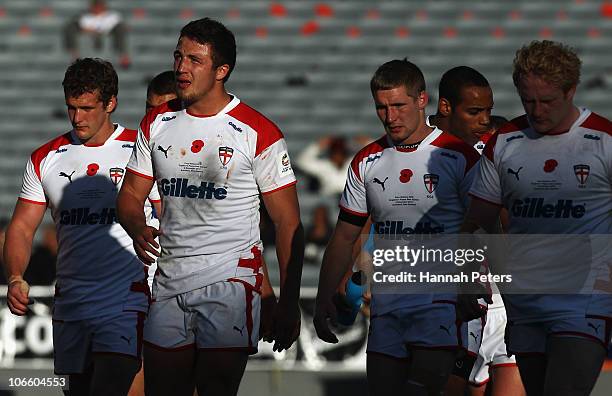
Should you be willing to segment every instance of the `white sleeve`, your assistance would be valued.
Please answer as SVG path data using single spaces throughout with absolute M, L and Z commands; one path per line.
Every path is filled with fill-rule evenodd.
M 139 128 L 135 146 L 127 166 L 127 170 L 140 176 L 149 179 L 153 179 L 153 170 L 151 154 L 152 149 L 149 142 L 140 128 Z
M 367 216 L 369 212 L 367 207 L 366 190 L 365 184 L 362 176 L 356 174 L 353 166 L 349 166 L 345 187 L 340 200 L 340 207 L 349 212 L 361 216 Z M 359 166 L 356 170 L 361 173 Z
M 502 205 L 502 193 L 500 177 L 494 164 L 486 155 L 482 155 L 477 165 L 477 171 L 472 186 L 470 190 L 470 194 L 495 204 Z
M 44 191 L 41 180 L 39 178 L 35 170 L 34 165 L 31 158 L 27 162 L 26 168 L 24 172 L 22 186 L 21 191 L 19 197 L 20 199 L 35 203 L 46 204 L 47 200 Z
M 270 145 L 255 157 L 254 162 L 254 174 L 257 185 L 262 193 L 269 193 L 282 188 L 296 183 L 296 179 L 292 168 L 285 140 L 281 138 Z

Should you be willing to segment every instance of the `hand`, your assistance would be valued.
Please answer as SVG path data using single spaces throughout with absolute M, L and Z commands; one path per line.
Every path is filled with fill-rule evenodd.
M 13 314 L 21 316 L 25 315 L 28 309 L 27 305 L 29 301 L 29 285 L 26 281 L 19 277 L 14 279 L 9 282 L 7 295 L 8 305 L 10 310 Z
M 273 350 L 279 352 L 290 348 L 292 344 L 296 341 L 300 333 L 301 315 L 297 302 L 291 303 L 283 302 L 282 297 L 276 307 L 274 315 L 274 330 L 273 337 L 274 341 Z
M 485 316 L 487 312 L 487 308 L 480 305 L 478 301 L 479 298 L 483 298 L 487 304 L 493 304 L 491 293 L 486 288 L 479 284 L 462 285 L 461 291 L 458 295 L 456 309 L 458 318 L 464 322 L 465 322 Z
M 334 333 L 330 330 L 328 320 L 335 326 L 337 323 L 337 313 L 335 305 L 332 300 L 332 298 L 319 298 L 318 296 L 316 303 L 315 314 L 313 320 L 314 326 L 318 337 L 322 340 L 329 343 L 337 343 L 338 340 Z
M 274 341 L 274 326 L 275 324 L 274 319 L 275 311 L 277 304 L 275 295 L 272 294 L 267 296 L 262 296 L 261 302 L 260 321 L 259 337 L 265 342 L 270 342 L 270 343 Z
M 158 249 L 160 248 L 159 244 L 154 239 L 163 233 L 159 230 L 150 226 L 144 226 L 142 230 L 133 237 L 133 245 L 136 253 L 139 258 L 145 265 L 149 265 L 155 263 L 155 258 L 161 255 Z M 151 257 L 152 254 L 155 257 Z

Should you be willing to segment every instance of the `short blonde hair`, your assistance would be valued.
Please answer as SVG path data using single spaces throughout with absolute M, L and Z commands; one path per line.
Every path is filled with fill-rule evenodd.
M 524 46 L 517 51 L 513 64 L 513 78 L 514 84 L 517 88 L 521 78 L 531 73 L 536 75 L 546 81 L 559 86 L 565 93 L 573 87 L 577 86 L 580 81 L 580 74 L 581 62 L 573 49 L 563 44 L 547 40 L 541 41 L 533 41 L 528 45 Z

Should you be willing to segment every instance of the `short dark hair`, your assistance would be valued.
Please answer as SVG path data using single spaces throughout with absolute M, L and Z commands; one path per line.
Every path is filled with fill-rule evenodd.
M 190 22 L 181 29 L 180 36 L 189 38 L 201 44 L 209 44 L 212 48 L 212 55 L 213 67 L 218 67 L 225 64 L 229 65 L 229 70 L 223 81 L 227 82 L 231 73 L 235 66 L 236 60 L 236 42 L 233 33 L 221 23 L 215 20 L 208 18 L 203 18 Z
M 458 66 L 449 70 L 442 75 L 439 85 L 439 99 L 443 98 L 449 101 L 450 105 L 454 107 L 460 103 L 461 99 L 461 92 L 464 88 L 471 87 L 491 87 L 488 81 L 479 71 L 467 66 Z
M 175 73 L 170 70 L 160 73 L 151 79 L 148 85 L 147 90 L 147 96 L 151 93 L 158 95 L 163 95 L 172 94 L 176 92 Z
M 110 62 L 97 58 L 84 58 L 78 59 L 69 66 L 66 72 L 62 83 L 64 90 L 65 97 L 78 97 L 86 93 L 92 93 L 98 90 L 99 94 L 99 98 L 106 107 L 113 96 L 117 97 L 118 91 L 118 75 Z
M 371 79 L 370 87 L 373 94 L 375 91 L 392 89 L 404 85 L 407 93 L 412 96 L 417 96 L 426 89 L 425 80 L 423 74 L 419 68 L 413 63 L 404 58 L 403 60 L 393 60 L 385 63 L 378 68 Z

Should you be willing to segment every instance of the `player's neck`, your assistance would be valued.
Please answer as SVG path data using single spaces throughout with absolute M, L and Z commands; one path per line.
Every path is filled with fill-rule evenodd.
M 401 142 L 393 142 L 397 146 L 409 145 L 421 142 L 433 131 L 433 128 L 429 127 L 423 121 L 417 129 Z
M 567 133 L 576 121 L 580 116 L 580 110 L 573 104 L 571 109 L 568 113 L 566 117 L 564 117 L 562 121 L 553 128 L 546 132 L 540 134 L 549 135 L 558 135 L 562 134 Z
M 435 114 L 435 115 L 429 117 L 429 121 L 430 125 L 435 126 L 440 129 L 446 132 L 450 131 L 450 123 L 449 118 L 443 116 L 439 114 Z
M 85 141 L 81 141 L 81 143 L 87 146 L 100 146 L 104 144 L 108 139 L 115 131 L 117 125 L 113 124 L 109 117 L 109 119 L 102 126 L 97 133 L 92 136 L 92 137 Z
M 223 87 L 219 87 L 213 89 L 203 97 L 192 103 L 187 106 L 187 110 L 191 115 L 206 116 L 212 116 L 217 114 L 232 100 L 232 96 L 227 93 Z

